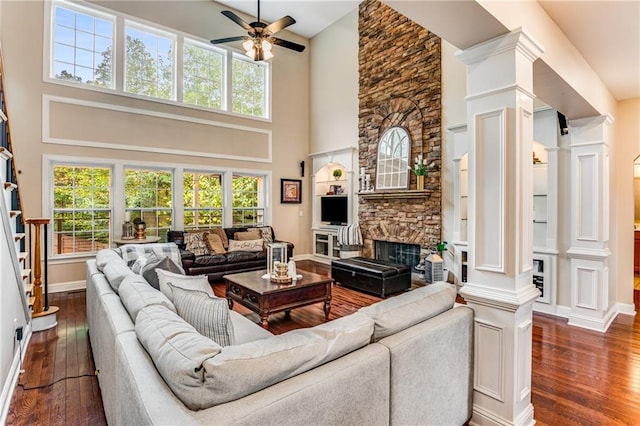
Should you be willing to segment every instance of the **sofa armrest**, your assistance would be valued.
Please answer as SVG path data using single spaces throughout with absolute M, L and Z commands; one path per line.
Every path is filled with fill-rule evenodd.
M 285 241 L 279 240 L 274 240 L 274 243 L 286 243 L 287 245 L 287 258 L 291 258 L 293 257 L 294 245 L 293 243 Z

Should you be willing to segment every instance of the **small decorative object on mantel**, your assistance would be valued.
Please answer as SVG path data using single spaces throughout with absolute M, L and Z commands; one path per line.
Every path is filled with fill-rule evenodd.
M 339 180 L 342 176 L 342 170 L 338 168 L 336 169 L 334 169 L 332 173 L 335 180 Z
M 424 190 L 424 178 L 426 174 L 426 169 L 427 161 L 425 157 L 424 160 L 421 153 L 415 157 L 414 166 L 414 172 L 417 178 L 417 182 L 416 189 L 419 190 Z

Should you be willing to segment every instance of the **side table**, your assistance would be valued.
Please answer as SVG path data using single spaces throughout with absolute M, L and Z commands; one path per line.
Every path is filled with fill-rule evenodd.
M 160 238 L 161 237 L 154 236 L 150 236 L 143 239 L 115 239 L 111 241 L 117 246 L 115 247 L 119 247 L 126 244 L 146 244 L 155 243 L 159 242 Z

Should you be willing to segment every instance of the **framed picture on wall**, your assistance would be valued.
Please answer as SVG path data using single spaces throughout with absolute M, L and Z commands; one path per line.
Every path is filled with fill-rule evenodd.
M 298 204 L 301 203 L 301 185 L 302 181 L 295 179 L 281 179 L 281 203 L 294 203 Z

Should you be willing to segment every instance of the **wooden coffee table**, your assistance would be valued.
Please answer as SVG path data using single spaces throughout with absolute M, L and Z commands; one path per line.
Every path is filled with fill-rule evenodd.
M 268 329 L 268 315 L 284 311 L 288 315 L 291 309 L 316 303 L 324 302 L 325 321 L 328 320 L 331 304 L 331 292 L 333 280 L 329 277 L 307 272 L 302 273 L 302 278 L 287 284 L 276 284 L 267 279 L 261 277 L 267 272 L 263 270 L 231 274 L 223 276 L 226 283 L 226 296 L 231 310 L 235 301 L 246 307 L 260 316 L 262 328 Z

